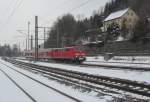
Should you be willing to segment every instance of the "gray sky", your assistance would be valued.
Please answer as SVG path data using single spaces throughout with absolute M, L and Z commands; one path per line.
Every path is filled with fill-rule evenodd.
M 25 48 L 25 37 L 18 37 L 20 36 L 24 36 L 25 34 L 24 35 L 17 32 L 16 30 L 27 30 L 27 24 L 29 20 L 31 22 L 30 27 L 31 30 L 34 30 L 34 18 L 36 14 L 39 18 L 39 26 L 46 26 L 50 27 L 57 18 L 57 17 L 61 17 L 63 14 L 70 13 L 74 15 L 77 18 L 89 17 L 94 12 L 92 11 L 100 9 L 101 7 L 105 5 L 105 3 L 109 1 L 109 0 L 54 0 L 56 1 L 52 0 L 0 0 L 0 45 L 2 45 L 6 43 L 11 45 L 17 43 L 17 45 L 20 41 L 22 49 L 23 48 Z M 22 33 L 27 33 L 27 31 L 26 31 Z M 43 34 L 38 35 L 41 37 L 42 35 Z M 80 15 L 82 16 L 77 16 Z

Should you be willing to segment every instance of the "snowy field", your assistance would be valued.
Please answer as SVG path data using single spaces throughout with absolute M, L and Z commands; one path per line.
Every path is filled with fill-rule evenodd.
M 46 87 L 28 78 L 9 68 L 2 64 L 0 64 L 1 71 L 2 69 L 5 72 L 17 83 L 26 91 L 33 97 L 34 97 L 37 102 L 48 102 L 52 101 L 55 102 L 59 102 L 63 100 L 66 102 L 75 102 L 74 100 L 70 99 L 69 98 L 62 95 L 55 91 L 53 91 L 53 90 Z M 5 86 L 7 87 L 3 89 L 5 89 L 4 93 L 5 92 L 9 93 L 10 90 L 7 89 L 8 86 L 10 86 L 14 87 L 14 84 L 10 82 L 11 83 L 6 83 L 9 85 L 7 86 L 8 85 L 3 85 L 3 87 Z M 9 98 L 11 99 L 11 101 L 8 102 L 31 102 L 29 101 L 12 101 L 12 99 L 10 98 L 14 98 L 13 97 Z M 22 96 L 18 98 L 21 98 L 21 100 L 24 96 L 25 95 L 21 95 Z M 13 89 L 11 92 L 15 92 Z M 16 94 L 13 95 L 17 95 L 20 96 L 20 95 Z M 4 78 L 3 80 L 6 80 L 7 78 L 6 79 Z M 3 75 L 1 72 L 0 74 Z M 16 98 L 15 96 L 14 99 Z M 9 101 L 4 101 L 7 102 Z M 1 102 L 3 102 L 2 100 Z M 1 96 L 2 98 L 2 95 Z
M 20 74 L 19 74 L 11 69 L 10 69 L 2 64 L 0 64 L 0 69 L 4 70 L 6 72 L 22 87 L 33 96 L 35 97 L 38 102 L 73 102 L 73 101 L 63 96 L 58 93 L 43 86 L 31 80 Z M 30 76 L 35 79 L 39 80 L 47 85 L 48 85 L 70 95 L 75 98 L 79 99 L 84 102 L 105 102 L 109 101 L 113 99 L 112 96 L 106 95 L 104 95 L 97 97 L 95 92 L 89 92 L 91 93 L 85 92 L 80 92 L 83 90 L 76 90 L 71 87 L 70 87 L 63 85 L 60 84 L 55 81 L 52 81 L 45 77 L 39 74 L 35 74 L 25 70 L 17 68 L 11 64 L 0 59 L 0 61 L 23 73 Z M 3 82 L 3 84 L 0 84 L 0 89 L 1 89 L 6 93 L 0 93 L 0 98 L 2 101 L 0 100 L 0 102 L 29 102 L 31 101 L 14 85 L 13 84 L 7 77 L 5 77 L 3 73 L 0 73 L 0 82 Z M 9 98 L 9 99 L 6 98 L 10 97 Z M 11 93 L 10 91 L 11 89 Z M 13 100 L 15 101 L 12 101 Z
M 0 92 L 1 90 L 0 95 L 0 102 L 31 102 L 33 101 L 29 99 L 18 87 L 14 84 L 1 72 L 0 73 Z
M 118 78 L 131 80 L 141 82 L 150 84 L 150 72 L 148 71 L 140 71 L 130 70 L 116 69 L 112 69 L 108 68 L 108 69 L 101 67 L 90 67 L 76 66 L 64 64 L 53 63 L 43 62 L 33 62 L 25 61 L 24 59 L 24 63 L 25 62 L 36 64 L 50 67 L 54 67 L 64 69 L 77 71 L 86 73 L 98 75 L 105 76 L 114 77 Z
M 107 61 L 105 61 L 103 56 L 97 56 L 93 57 L 87 57 L 85 62 L 83 63 L 85 64 L 98 65 L 113 66 L 125 67 L 138 68 L 150 68 L 150 56 L 114 56 L 114 57 Z
M 86 61 L 95 61 L 110 62 L 115 62 L 130 63 L 139 63 L 148 64 L 149 63 L 150 65 L 150 56 L 115 56 L 110 59 L 111 60 L 106 61 L 104 60 L 104 56 L 95 56 L 91 57 L 86 57 Z

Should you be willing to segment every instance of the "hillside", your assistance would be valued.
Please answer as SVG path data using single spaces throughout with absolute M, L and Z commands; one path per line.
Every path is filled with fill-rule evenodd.
M 127 42 L 127 48 L 133 48 L 131 49 L 125 49 L 127 50 L 131 50 L 131 52 L 135 52 L 133 51 L 136 50 L 136 42 L 140 42 L 136 39 L 140 39 L 143 37 L 147 36 L 147 34 L 149 30 L 147 23 L 145 23 L 145 18 L 146 20 L 149 16 L 150 18 L 150 8 L 149 3 L 150 5 L 150 0 L 111 0 L 111 1 L 107 3 L 104 7 L 104 11 L 103 12 L 98 11 L 98 12 L 93 14 L 90 18 L 86 18 L 82 20 L 76 20 L 73 15 L 69 14 L 63 16 L 56 21 L 53 26 L 50 32 L 49 33 L 49 37 L 46 43 L 46 47 L 49 48 L 68 46 L 76 44 L 81 44 L 81 40 L 87 37 L 86 32 L 87 30 L 92 29 L 99 29 L 102 25 L 103 19 L 109 15 L 112 12 L 125 8 L 129 7 L 133 9 L 138 15 L 140 17 L 140 21 L 134 31 L 134 37 L 133 41 L 131 41 Z M 114 44 L 111 44 L 111 49 L 112 49 L 116 49 L 112 47 L 118 46 Z M 103 51 L 103 47 L 101 47 L 100 46 L 99 51 Z M 120 49 L 123 49 L 121 45 L 119 44 Z M 139 46 L 143 46 L 142 44 L 138 44 Z M 96 32 L 99 34 L 101 34 L 101 32 Z M 146 49 L 146 52 L 150 52 L 149 50 L 147 51 Z M 141 48 L 140 51 L 141 52 L 142 52 Z M 120 53 L 123 51 L 119 51 Z M 148 47 L 143 47 L 146 48 Z M 109 46 L 108 44 L 107 46 Z M 110 49 L 109 51 L 111 51 Z M 113 51 L 115 50 L 111 50 Z M 123 52 L 125 52 L 124 50 Z M 99 12 L 101 13 L 98 13 Z M 109 50 L 109 47 L 108 48 Z
M 146 17 L 150 17 L 150 8 L 149 3 L 150 5 L 150 0 L 112 0 L 106 4 L 104 10 L 104 15 L 106 16 L 112 12 L 125 8 L 129 7 L 133 9 L 141 18 Z

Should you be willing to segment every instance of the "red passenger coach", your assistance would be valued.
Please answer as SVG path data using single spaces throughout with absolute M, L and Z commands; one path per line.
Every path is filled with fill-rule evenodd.
M 48 60 L 52 59 L 55 60 L 68 61 L 77 62 L 81 62 L 85 60 L 86 52 L 81 48 L 83 47 L 77 46 L 73 46 L 71 47 L 59 48 L 43 49 L 39 49 L 38 54 L 38 58 L 41 60 Z M 30 58 L 30 59 L 34 58 L 34 51 L 27 51 L 25 55 L 26 55 L 26 58 Z

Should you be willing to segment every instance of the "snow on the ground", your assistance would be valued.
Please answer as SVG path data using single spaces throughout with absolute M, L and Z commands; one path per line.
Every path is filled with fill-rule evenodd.
M 84 64 L 96 65 L 100 65 L 104 66 L 102 65 L 110 67 L 112 66 L 116 66 L 121 68 L 122 67 L 129 67 L 134 69 L 135 68 L 148 68 L 149 70 L 150 66 L 149 64 L 137 64 L 129 63 L 125 63 L 111 62 L 102 62 L 94 61 L 96 62 L 92 61 L 93 62 L 89 61 L 86 61 L 88 62 L 84 62 Z
M 104 95 L 97 97 L 95 96 L 95 92 L 91 93 L 83 93 L 79 91 L 81 90 L 76 90 L 70 87 L 62 85 L 56 82 L 51 80 L 51 81 L 45 77 L 42 76 L 37 74 L 34 74 L 28 71 L 21 69 L 17 68 L 12 64 L 9 63 L 2 60 L 0 60 L 1 61 L 6 64 L 12 67 L 17 70 L 22 72 L 32 77 L 33 78 L 34 78 L 41 81 L 42 82 L 48 85 L 61 91 L 67 93 L 67 94 L 79 99 L 84 102 L 107 102 L 108 100 L 112 100 L 112 96 L 107 95 L 103 96 Z M 68 101 L 64 101 L 60 98 L 62 97 L 58 98 L 59 100 L 60 101 L 55 101 L 50 97 L 52 96 L 47 96 L 52 99 L 49 101 L 56 102 L 66 102 Z M 39 89 L 35 89 L 37 90 L 33 90 L 35 91 L 34 94 L 37 94 L 38 92 L 41 93 L 41 97 L 46 94 L 42 94 L 42 91 Z M 33 83 L 28 83 L 28 85 L 27 85 L 30 91 L 32 88 L 33 87 L 37 86 L 32 84 Z M 45 101 L 41 101 L 41 102 L 45 102 L 47 101 L 46 98 L 47 100 L 46 96 L 43 97 L 45 97 Z M 22 79 L 23 83 L 22 81 L 22 85 L 25 80 L 23 79 Z M 15 74 L 17 78 L 18 76 L 19 78 L 19 76 Z M 7 67 L 6 70 L 8 70 Z M 19 79 L 20 81 L 22 80 L 20 79 Z M 24 84 L 23 86 L 25 86 Z M 46 93 L 47 95 L 47 92 Z
M 150 68 L 150 56 L 115 56 L 109 60 L 108 61 L 104 60 L 104 57 L 102 56 L 96 56 L 94 57 L 87 57 L 85 62 L 82 63 L 86 64 L 97 65 L 114 66 L 124 67 L 139 68 Z
M 67 98 L 69 97 L 64 96 L 57 92 L 52 90 L 53 89 L 50 89 L 32 80 L 18 73 L 7 67 L 2 64 L 0 64 L 0 68 L 4 71 L 13 79 L 25 90 L 33 97 L 34 97 L 37 102 L 51 102 L 49 101 L 58 102 L 74 102 L 74 100 Z M 5 91 L 9 93 L 9 90 L 6 89 Z M 23 102 L 21 101 L 11 101 L 14 102 Z M 27 100 L 26 102 L 28 102 Z M 19 95 L 18 96 L 19 98 Z
M 53 63 L 43 62 L 35 62 L 23 61 L 26 62 L 35 64 L 51 67 L 64 69 L 77 71 L 86 73 L 98 75 L 105 76 L 114 77 L 118 78 L 131 80 L 136 81 L 149 83 L 150 85 L 150 72 L 146 71 L 134 71 L 128 70 L 118 69 L 114 69 L 99 67 L 90 67 L 76 66 L 64 64 Z
M 91 57 L 86 57 L 86 61 L 89 62 L 93 62 L 91 61 L 95 62 L 93 61 L 97 62 L 95 61 L 100 62 L 108 62 L 106 63 L 111 62 L 116 62 L 127 63 L 138 64 L 136 63 L 145 64 L 149 64 L 150 66 L 150 56 L 115 56 L 110 59 L 111 60 L 106 61 L 104 60 L 104 56 L 95 56 Z
M 24 94 L 11 80 L 10 82 L 10 78 L 9 80 L 0 70 L 0 102 L 31 102 L 33 101 L 29 99 L 29 97 Z
M 139 68 L 150 68 L 150 56 L 115 56 L 109 60 L 107 61 L 105 61 L 103 56 L 97 56 L 93 57 L 87 57 L 85 62 L 82 63 L 86 64 L 97 65 L 114 66 L 124 67 Z

